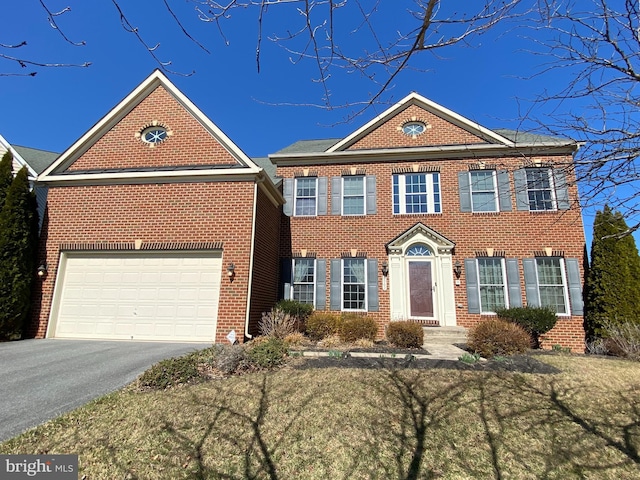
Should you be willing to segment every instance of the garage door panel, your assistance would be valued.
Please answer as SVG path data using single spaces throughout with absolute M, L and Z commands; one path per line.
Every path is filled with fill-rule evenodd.
M 67 254 L 64 277 L 60 285 L 61 293 L 55 321 L 55 336 L 61 337 L 158 339 L 171 340 L 213 341 L 215 333 L 222 265 L 220 252 L 192 253 L 147 253 L 143 254 L 101 253 L 91 254 Z

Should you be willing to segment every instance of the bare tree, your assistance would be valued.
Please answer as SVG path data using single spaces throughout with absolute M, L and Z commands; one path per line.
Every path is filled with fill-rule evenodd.
M 563 1 L 539 0 L 539 18 L 532 15 L 529 27 L 533 33 L 527 36 L 536 47 L 533 52 L 546 58 L 545 68 L 539 74 L 543 76 L 561 70 L 564 78 L 571 74 L 571 80 L 561 85 L 553 85 L 539 96 L 538 102 L 543 104 L 548 114 L 539 122 L 551 134 L 564 134 L 584 143 L 576 156 L 575 167 L 584 205 L 595 207 L 607 204 L 624 214 L 629 225 L 629 233 L 640 229 L 640 164 L 637 159 L 640 154 L 640 25 L 638 0 L 599 0 Z

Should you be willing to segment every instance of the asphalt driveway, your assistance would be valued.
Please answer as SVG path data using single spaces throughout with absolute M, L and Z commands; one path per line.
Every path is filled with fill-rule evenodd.
M 44 422 L 82 405 L 93 399 L 115 390 L 131 382 L 151 365 L 163 359 L 181 355 L 192 351 L 210 346 L 210 344 L 138 342 L 118 341 L 42 339 L 0 343 L 0 441 L 6 440 Z

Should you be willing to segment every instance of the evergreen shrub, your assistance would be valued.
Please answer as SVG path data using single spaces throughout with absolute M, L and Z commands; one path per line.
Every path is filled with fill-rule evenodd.
M 496 314 L 502 319 L 519 325 L 531 335 L 532 345 L 535 348 L 540 348 L 540 336 L 551 330 L 555 325 L 557 321 L 557 315 L 553 310 L 547 307 L 517 307 L 505 309 L 497 309 Z

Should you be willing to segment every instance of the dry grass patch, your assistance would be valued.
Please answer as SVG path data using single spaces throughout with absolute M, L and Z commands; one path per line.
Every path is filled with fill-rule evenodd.
M 1 445 L 0 453 L 79 453 L 81 473 L 92 479 L 132 478 L 167 479 L 211 478 L 297 478 L 304 479 L 353 478 L 357 479 L 420 478 L 473 479 L 483 478 L 548 479 L 594 478 L 601 479 L 638 478 L 640 438 L 640 364 L 615 360 L 543 355 L 538 358 L 564 370 L 560 375 L 541 375 L 443 370 L 282 369 L 272 373 L 255 373 L 162 392 L 138 392 L 131 388 L 108 396 Z

